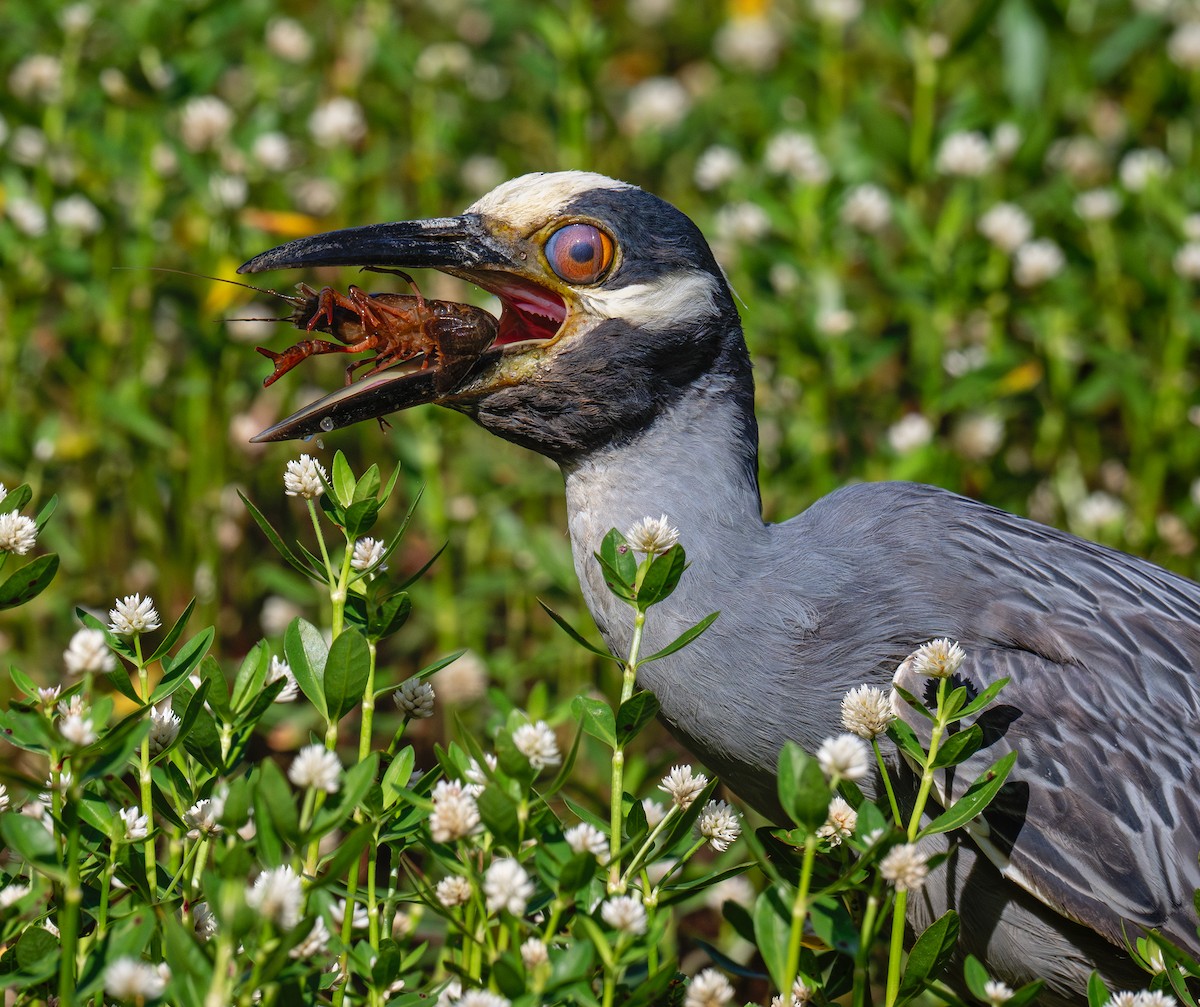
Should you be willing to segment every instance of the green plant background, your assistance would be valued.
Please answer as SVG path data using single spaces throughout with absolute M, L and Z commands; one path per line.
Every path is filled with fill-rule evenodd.
M 240 488 L 279 521 L 303 532 L 303 511 L 283 506 L 282 470 L 301 445 L 249 446 L 247 437 L 342 378 L 336 361 L 311 361 L 268 390 L 256 341 L 281 349 L 293 339 L 284 323 L 246 341 L 222 319 L 261 311 L 267 297 L 151 266 L 227 277 L 251 254 L 298 234 L 381 220 L 455 213 L 500 179 L 537 169 L 588 168 L 634 181 L 681 206 L 714 240 L 738 295 L 757 368 L 765 515 L 781 521 L 847 480 L 903 478 L 933 482 L 1072 529 L 1194 575 L 1200 433 L 1192 421 L 1196 286 L 1172 267 L 1191 210 L 1200 208 L 1195 98 L 1200 76 L 1167 56 L 1177 20 L 1166 5 L 1088 0 L 873 3 L 846 28 L 817 19 L 808 3 L 556 2 L 96 2 L 83 28 L 59 4 L 6 3 L 0 62 L 0 481 L 60 495 L 63 505 L 38 546 L 62 553 L 62 572 L 47 595 L 0 623 L 0 656 L 48 680 L 57 676 L 75 604 L 104 608 L 125 592 L 150 592 L 168 619 L 195 593 L 200 624 L 216 624 L 220 657 L 236 660 L 263 633 L 262 613 L 310 596 L 275 560 L 236 496 Z M 416 570 L 445 542 L 450 545 L 415 593 L 414 620 L 380 657 L 401 680 L 433 655 L 468 646 L 483 658 L 498 689 L 522 704 L 535 682 L 554 700 L 578 693 L 599 673 L 536 606 L 540 597 L 576 624 L 584 621 L 567 542 L 559 475 L 544 459 L 497 441 L 462 418 L 432 407 L 339 432 L 303 447 L 326 462 L 341 447 L 357 469 L 401 459 L 406 500 L 426 488 L 398 565 Z M 1036 288 L 1013 283 L 1008 258 L 977 233 L 977 217 L 1000 199 L 1017 203 L 1066 256 L 1061 274 Z M 940 141 L 959 129 L 992 133 L 1004 122 L 1019 128 L 1018 147 L 979 179 L 950 178 L 936 167 Z M 781 131 L 809 133 L 828 162 L 829 181 L 816 186 L 770 171 L 763 153 Z M 367 127 L 361 140 L 322 147 L 308 125 L 317 104 L 343 94 L 360 103 Z M 217 94 L 234 114 L 227 137 L 200 151 L 184 142 L 183 112 L 191 98 Z M 847 192 L 867 181 L 888 191 L 893 219 L 878 235 L 857 232 L 840 219 Z M 1142 146 L 1166 150 L 1172 171 L 1141 191 L 1126 191 L 1117 172 L 1123 155 Z M 63 73 L 57 95 L 22 93 L 21 64 L 31 53 L 57 56 Z M 697 186 L 696 161 L 715 144 L 737 152 L 742 166 L 716 189 Z M 284 59 L 267 44 L 272 21 L 294 17 L 313 41 L 306 59 Z M 1111 222 L 1084 222 L 1073 207 L 1076 195 L 1095 186 L 1113 186 L 1122 208 Z M 101 212 L 102 228 L 88 235 L 56 223 L 54 204 L 81 193 Z M 925 446 L 897 451 L 888 430 L 912 412 L 927 418 L 933 435 Z M 256 138 L 280 132 L 292 143 L 288 168 L 265 168 L 253 154 Z M 671 98 L 648 129 L 645 82 L 658 77 Z M 487 299 L 435 274 L 420 279 L 433 295 Z M 216 176 L 245 179 L 245 200 L 222 206 Z M 1064 139 L 1096 155 L 1085 172 L 1063 161 Z M 969 434 L 980 417 L 1003 437 L 982 451 Z M 28 202 L 49 214 L 43 234 L 18 223 Z M 750 239 L 736 234 L 748 202 L 764 211 Z M 297 276 L 267 274 L 259 279 L 287 292 Z M 313 179 L 329 199 L 314 213 Z M 345 284 L 348 272 L 307 279 Z

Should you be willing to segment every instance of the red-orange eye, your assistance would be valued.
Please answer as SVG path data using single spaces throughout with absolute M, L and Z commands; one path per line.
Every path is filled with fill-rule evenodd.
M 553 271 L 562 279 L 570 284 L 585 285 L 595 283 L 606 273 L 613 259 L 613 245 L 609 236 L 591 224 L 576 223 L 566 225 L 552 234 L 545 245 L 546 258 Z

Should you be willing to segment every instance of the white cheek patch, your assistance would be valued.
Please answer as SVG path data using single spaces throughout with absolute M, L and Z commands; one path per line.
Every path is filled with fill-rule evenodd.
M 475 202 L 466 212 L 477 213 L 504 221 L 519 231 L 533 230 L 562 213 L 569 204 L 584 193 L 598 189 L 625 189 L 634 187 L 628 184 L 593 172 L 566 171 L 553 173 L 531 173 L 505 182 Z
M 719 313 L 718 301 L 719 287 L 715 277 L 700 272 L 679 271 L 646 283 L 634 284 L 612 291 L 592 291 L 578 294 L 581 305 L 588 314 L 602 318 L 622 318 L 639 328 L 659 330 L 684 326 L 710 318 Z

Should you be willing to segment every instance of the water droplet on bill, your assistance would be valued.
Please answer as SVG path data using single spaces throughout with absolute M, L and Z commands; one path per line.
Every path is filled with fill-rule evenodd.
M 334 430 L 335 425 L 334 420 L 330 417 L 321 418 L 320 425 L 321 429 L 327 432 Z

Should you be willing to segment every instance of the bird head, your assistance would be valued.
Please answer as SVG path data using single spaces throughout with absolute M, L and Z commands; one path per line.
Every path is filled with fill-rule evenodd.
M 253 257 L 238 272 L 253 273 L 282 268 L 341 265 L 406 268 L 433 267 L 469 281 L 496 295 L 502 306 L 495 340 L 464 381 L 449 392 L 440 392 L 428 371 L 388 369 L 318 400 L 254 438 L 262 442 L 302 437 L 426 402 L 435 402 L 469 414 L 492 432 L 565 463 L 600 446 L 635 437 L 693 384 L 724 373 L 735 377 L 743 395 L 752 393 L 748 359 L 730 289 L 702 234 L 687 216 L 653 194 L 595 173 L 572 172 L 529 174 L 504 183 L 456 217 L 367 225 L 295 240 Z

